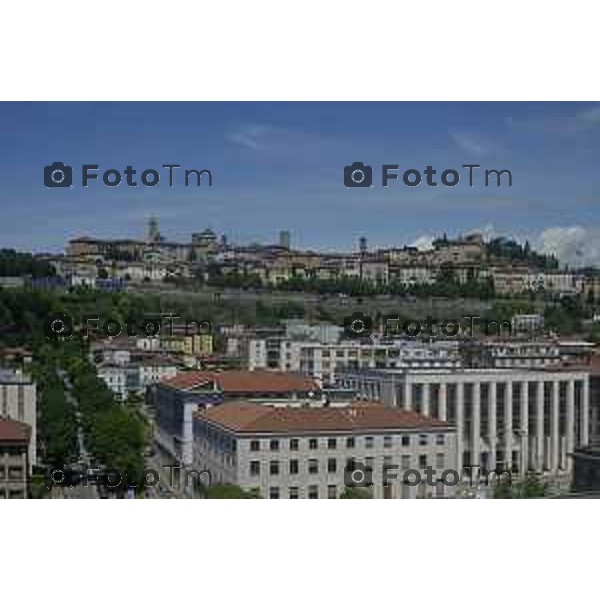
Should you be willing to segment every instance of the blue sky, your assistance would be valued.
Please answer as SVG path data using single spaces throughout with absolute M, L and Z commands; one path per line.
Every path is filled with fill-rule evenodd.
M 208 226 L 238 242 L 275 240 L 279 229 L 291 229 L 293 245 L 322 249 L 351 249 L 362 234 L 374 245 L 400 245 L 446 232 L 451 235 L 477 229 L 531 239 L 535 245 L 590 262 L 600 261 L 597 238 L 600 222 L 600 103 L 165 103 L 121 102 L 113 103 L 0 103 L 0 247 L 60 251 L 68 238 L 83 235 L 143 237 L 148 217 L 155 214 L 166 237 L 182 241 Z M 431 165 L 439 171 L 472 162 L 487 168 L 509 168 L 513 174 L 513 188 L 427 187 L 409 188 L 393 182 L 388 189 L 345 189 L 342 168 L 355 160 L 369 164 L 396 163 L 403 170 Z M 129 188 L 124 184 L 111 189 L 96 181 L 87 189 L 81 188 L 78 175 L 74 189 L 46 189 L 43 184 L 43 166 L 59 160 L 78 168 L 83 163 L 99 163 L 102 169 L 132 166 L 139 171 L 171 162 L 186 168 L 209 168 L 213 174 L 213 187 L 199 190 L 183 187 Z

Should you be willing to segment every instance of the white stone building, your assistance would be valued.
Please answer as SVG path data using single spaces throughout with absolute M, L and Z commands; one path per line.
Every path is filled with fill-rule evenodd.
M 339 385 L 358 391 L 366 398 L 381 398 L 388 406 L 397 406 L 445 421 L 457 427 L 457 462 L 460 469 L 467 465 L 481 465 L 487 469 L 505 468 L 519 474 L 532 470 L 546 475 L 559 483 L 568 483 L 572 469 L 571 456 L 574 448 L 588 445 L 589 429 L 589 374 L 586 370 L 480 369 L 438 370 L 376 370 L 339 373 L 337 377 Z
M 415 340 L 397 340 L 388 342 L 362 343 L 349 340 L 335 344 L 323 344 L 318 342 L 298 341 L 283 338 L 279 339 L 267 338 L 248 340 L 248 370 L 273 369 L 284 371 L 300 372 L 315 378 L 326 384 L 335 384 L 335 370 L 353 368 L 359 369 L 378 368 L 459 368 L 462 364 L 458 341 L 439 341 L 432 344 Z
M 456 469 L 455 429 L 445 423 L 410 412 L 373 403 L 360 402 L 344 407 L 273 407 L 245 402 L 231 402 L 208 408 L 194 415 L 194 469 L 209 469 L 214 483 L 233 483 L 247 490 L 256 490 L 263 498 L 339 498 L 344 491 L 350 474 L 357 470 L 372 469 L 372 493 L 374 498 L 410 498 L 451 497 L 456 487 L 442 483 L 442 474 Z M 423 473 L 428 466 L 433 470 L 428 484 Z M 411 470 L 409 480 L 420 485 L 408 485 L 403 479 Z M 384 486 L 384 470 L 388 477 Z

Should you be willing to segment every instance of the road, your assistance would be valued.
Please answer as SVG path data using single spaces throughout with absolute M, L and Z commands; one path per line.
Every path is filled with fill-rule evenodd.
M 72 405 L 75 409 L 76 418 L 78 427 L 77 434 L 79 461 L 79 469 L 83 472 L 90 467 L 92 458 L 86 448 L 82 426 L 82 416 L 77 402 L 72 393 L 72 385 L 68 378 L 67 373 L 63 370 L 59 368 L 58 373 L 62 379 L 65 389 L 65 397 L 68 403 Z M 67 499 L 99 499 L 100 497 L 96 485 L 89 483 L 84 479 L 82 484 L 71 487 L 63 487 L 55 488 L 63 492 L 58 496 Z

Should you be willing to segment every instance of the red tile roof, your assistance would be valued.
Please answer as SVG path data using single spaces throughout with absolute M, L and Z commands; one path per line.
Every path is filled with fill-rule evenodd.
M 360 402 L 343 407 L 275 407 L 244 401 L 230 401 L 196 413 L 196 417 L 239 433 L 301 433 L 329 431 L 380 430 L 417 429 L 424 430 L 450 427 L 446 423 L 398 408 L 388 407 L 375 403 Z
M 311 378 L 298 373 L 267 371 L 224 371 L 220 372 L 208 371 L 188 371 L 179 373 L 175 377 L 164 380 L 164 384 L 184 390 L 191 389 L 213 381 L 225 393 L 280 393 L 316 391 L 320 386 Z
M 21 442 L 28 443 L 30 438 L 30 429 L 28 425 L 17 421 L 5 419 L 0 419 L 0 443 L 9 442 Z

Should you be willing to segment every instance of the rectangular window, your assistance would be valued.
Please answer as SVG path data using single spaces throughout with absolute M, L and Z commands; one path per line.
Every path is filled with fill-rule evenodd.
M 427 466 L 427 455 L 419 455 L 419 469 L 425 469 Z
M 384 436 L 384 448 L 391 448 L 393 439 L 391 436 Z
M 272 499 L 279 499 L 280 495 L 279 494 L 279 487 L 270 487 L 269 490 L 269 498 Z
M 365 447 L 371 449 L 369 448 L 373 448 L 374 444 L 374 438 L 370 436 L 365 438 Z
M 402 455 L 401 460 L 401 467 L 403 470 L 407 470 L 411 468 L 411 456 L 409 455 Z
M 289 470 L 291 475 L 297 474 L 299 471 L 298 464 L 298 460 L 294 459 L 291 459 L 289 463 Z
M 331 473 L 335 473 L 337 469 L 337 462 L 335 458 L 329 458 L 328 461 L 328 472 Z
M 23 471 L 22 467 L 18 466 L 9 466 L 8 471 L 8 478 L 11 479 L 21 479 L 23 476 Z
M 258 461 L 251 461 L 250 464 L 250 475 L 255 476 L 259 475 L 260 473 L 260 462 Z
M 406 435 L 404 436 L 402 436 L 402 438 L 401 442 L 403 447 L 411 446 L 410 445 L 410 436 Z
M 289 498 L 292 499 L 298 499 L 299 497 L 299 488 L 297 487 L 290 487 L 289 490 Z
M 337 442 L 336 438 L 329 438 L 328 441 L 328 449 L 332 450 L 335 449 L 336 449 L 336 443 Z
M 311 438 L 309 441 L 309 449 L 313 450 L 318 448 L 318 439 L 314 438 Z
M 355 438 L 353 437 L 348 437 L 346 440 L 346 447 L 349 448 L 354 448 L 355 446 Z
M 316 485 L 310 485 L 308 489 L 308 495 L 309 499 L 318 499 L 318 486 Z
M 437 453 L 436 456 L 436 469 L 444 469 L 445 463 L 445 455 L 442 453 Z
M 328 499 L 336 499 L 337 497 L 337 487 L 334 485 L 329 485 L 328 488 Z
M 270 441 L 270 450 L 273 451 L 278 451 L 279 449 L 279 440 L 275 439 L 271 440 Z
M 260 449 L 260 441 L 258 440 L 251 440 L 250 445 L 250 450 L 253 451 L 259 451 Z
M 436 436 L 436 445 L 440 446 L 445 444 L 445 438 L 444 434 L 439 434 L 437 435 Z
M 423 446 L 428 444 L 428 435 L 426 434 L 420 434 L 419 437 L 419 445 Z
M 279 473 L 279 462 L 277 461 L 271 461 L 270 464 L 270 475 L 278 475 Z
M 318 460 L 316 459 L 309 459 L 308 464 L 308 471 L 310 474 L 314 474 L 318 473 Z
M 299 447 L 299 440 L 297 439 L 291 439 L 289 443 L 290 449 L 292 451 L 298 451 Z

